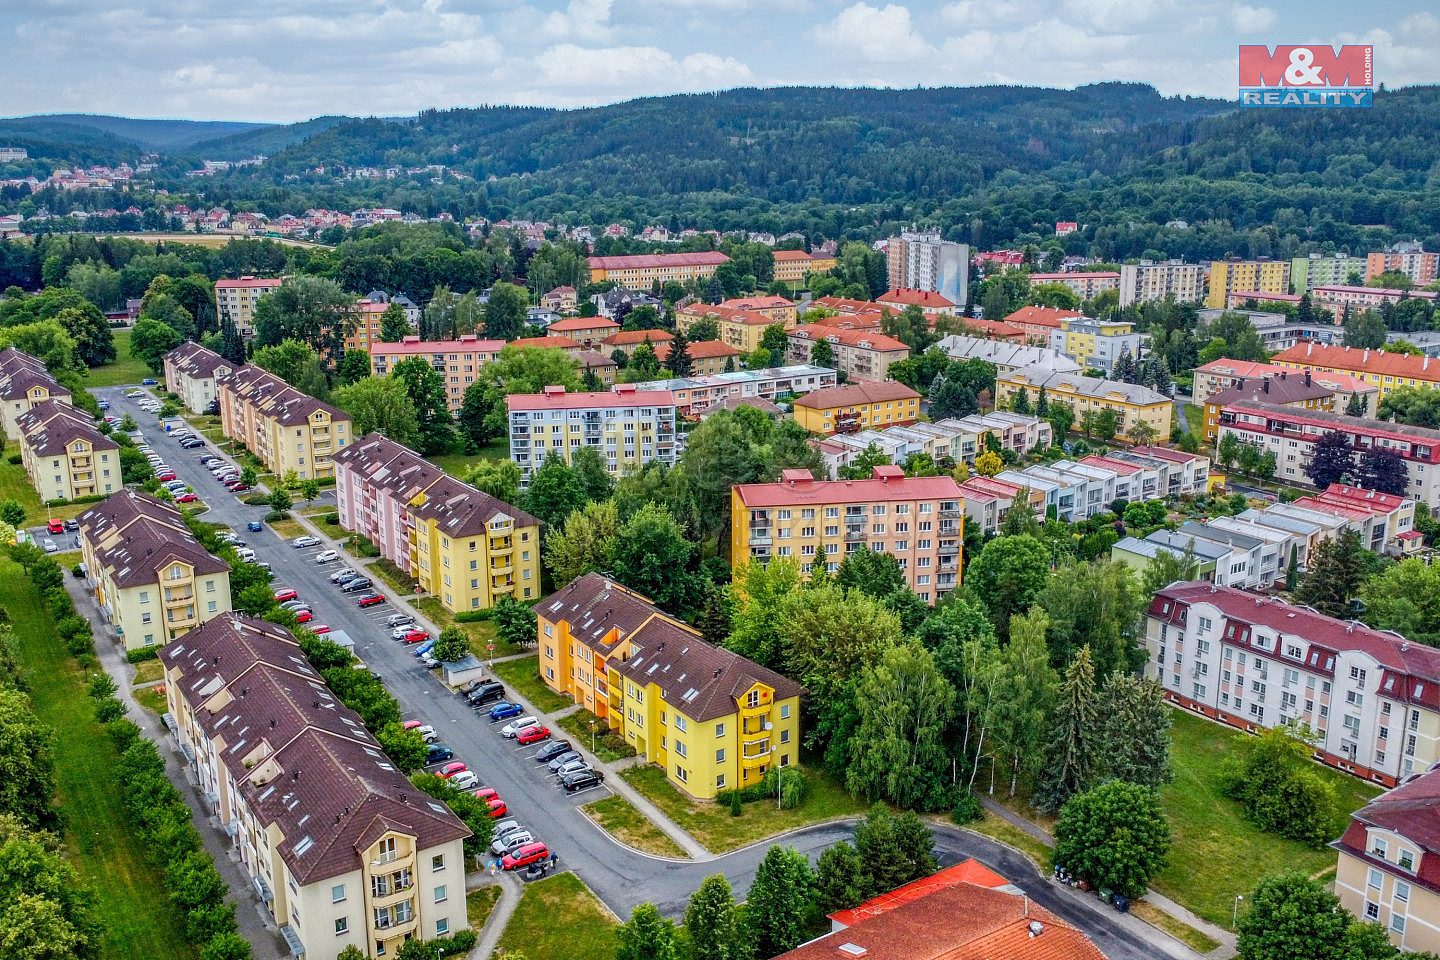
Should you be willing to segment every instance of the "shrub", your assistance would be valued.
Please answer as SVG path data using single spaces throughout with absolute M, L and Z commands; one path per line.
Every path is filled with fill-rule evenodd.
M 126 654 L 126 660 L 133 664 L 158 658 L 160 649 L 160 646 L 150 646 L 128 651 Z
M 71 570 L 72 576 L 76 578 L 82 578 L 86 575 L 82 564 L 77 563 Z
M 340 519 L 338 513 L 336 514 L 328 514 L 323 517 L 323 523 L 332 526 L 340 526 Z
M 54 586 L 45 591 L 46 605 L 55 617 L 60 618 L 71 616 L 74 612 L 74 607 L 69 595 L 62 586 Z M 55 567 L 57 574 L 59 568 Z
M 10 455 L 7 459 L 9 463 L 13 465 L 18 465 L 22 463 L 23 459 L 19 453 Z
M 106 732 L 110 737 L 117 752 L 122 753 L 135 743 L 140 735 L 140 728 L 134 722 L 124 718 L 120 718 L 113 721 L 106 726 Z
M 967 791 L 960 795 L 952 811 L 952 821 L 958 825 L 966 825 L 983 819 L 984 809 L 979 799 Z
M 264 516 L 264 521 L 268 523 L 273 523 L 286 521 L 290 519 L 290 515 L 287 511 L 281 510 L 272 510 Z
M 489 620 L 493 618 L 493 610 L 489 609 L 477 610 L 462 611 L 454 615 L 454 620 L 458 623 L 464 623 L 481 622 Z
M 97 700 L 114 696 L 118 689 L 118 685 L 107 673 L 97 673 L 91 677 L 88 686 L 88 695 Z
M 742 813 L 742 800 L 738 791 L 731 791 L 729 801 L 729 812 L 732 817 L 739 817 Z
M 452 937 L 435 939 L 432 943 L 438 950 L 440 957 L 461 954 L 468 954 L 475 946 L 478 940 L 478 936 L 473 930 L 463 929 L 456 932 Z
M 95 709 L 95 717 L 98 722 L 106 724 L 119 719 L 125 715 L 125 705 L 113 697 L 107 697 L 97 701 Z
M 62 639 L 68 640 L 77 635 L 83 634 L 90 635 L 92 631 L 90 623 L 81 617 L 72 615 L 61 618 L 56 621 L 56 628 Z

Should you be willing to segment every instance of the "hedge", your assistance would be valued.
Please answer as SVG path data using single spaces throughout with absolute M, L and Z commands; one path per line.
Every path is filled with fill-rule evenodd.
M 460 623 L 482 622 L 492 619 L 494 614 L 492 609 L 462 611 L 454 615 L 455 622 Z
M 144 647 L 128 651 L 125 656 L 129 663 L 134 664 L 158 658 L 160 650 L 160 646 L 152 646 L 150 647 Z

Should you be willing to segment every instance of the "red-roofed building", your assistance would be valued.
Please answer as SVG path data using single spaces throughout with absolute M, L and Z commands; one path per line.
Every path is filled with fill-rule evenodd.
M 539 394 L 513 394 L 507 397 L 511 459 L 520 466 L 524 485 L 549 455 L 558 455 L 568 463 L 573 451 L 583 445 L 599 449 L 612 476 L 657 461 L 673 466 L 676 458 L 675 429 L 677 410 L 674 392 L 667 390 L 638 391 L 633 384 L 616 384 L 611 392 L 568 393 L 563 386 L 548 386 Z
M 1259 306 L 1268 303 L 1275 303 L 1297 305 L 1302 298 L 1298 295 L 1276 292 L 1267 292 L 1251 290 L 1239 290 L 1227 294 L 1225 300 L 1226 309 L 1238 309 L 1244 307 L 1247 301 L 1255 301 Z
M 742 351 L 718 340 L 692 342 L 688 344 L 687 351 L 692 363 L 691 377 L 701 377 L 724 373 L 727 365 L 737 370 L 744 355 Z M 668 342 L 656 345 L 655 350 L 657 359 L 664 363 L 669 359 L 672 345 Z
M 873 898 L 852 909 L 840 910 L 827 916 L 832 922 L 832 931 L 844 929 L 927 896 L 936 891 L 963 883 L 993 889 L 1011 886 L 1008 880 L 972 858 Z
M 1018 326 L 1002 321 L 993 321 L 980 318 L 965 317 L 960 319 L 963 326 L 963 333 L 988 339 L 1018 343 L 1023 343 L 1027 338 L 1026 332 Z M 935 316 L 927 316 L 932 330 L 936 325 Z
M 1011 250 L 1001 250 L 974 254 L 973 261 L 977 266 L 986 263 L 991 263 L 1003 266 L 1018 266 L 1024 263 L 1024 255 L 1021 251 Z
M 1038 306 L 1026 306 L 1003 318 L 1004 323 L 1022 330 L 1027 341 L 1042 344 L 1048 346 L 1053 333 L 1062 329 L 1062 321 L 1084 317 L 1081 312 Z
M 958 484 L 949 476 L 907 478 L 898 466 L 876 466 L 869 480 L 851 481 L 816 480 L 807 469 L 784 470 L 778 483 L 736 485 L 732 490 L 732 563 L 737 571 L 750 561 L 767 562 L 773 556 L 788 556 L 799 562 L 806 577 L 817 567 L 833 574 L 846 554 L 865 549 L 890 553 L 898 560 L 908 585 L 925 601 L 931 604 L 959 586 L 965 502 Z M 931 536 L 917 536 L 920 522 L 934 523 Z
M 577 292 L 574 287 L 566 285 L 554 288 L 540 298 L 540 306 L 561 312 L 573 310 L 577 307 Z
M 1119 291 L 1120 281 L 1120 273 L 1112 271 L 1095 271 L 1091 272 L 1034 273 L 1030 275 L 1031 288 L 1048 284 L 1059 284 L 1068 288 L 1082 299 L 1092 299 L 1100 293 L 1109 290 Z
M 796 400 L 792 409 L 796 421 L 810 432 L 824 435 L 905 425 L 917 421 L 919 414 L 919 394 L 908 386 L 894 381 L 862 382 L 816 390 Z
M 1376 631 L 1358 622 L 1337 620 L 1303 607 L 1204 581 L 1173 584 L 1156 594 L 1145 616 L 1146 677 L 1158 679 L 1170 701 L 1220 722 L 1251 731 L 1290 721 L 1302 721 L 1319 735 L 1314 755 L 1325 763 L 1362 778 L 1390 786 L 1440 759 L 1440 651 L 1390 631 Z
M 722 301 L 719 306 L 726 309 L 758 313 L 771 321 L 785 324 L 787 329 L 792 328 L 797 321 L 797 308 L 795 303 L 785 297 L 775 296 L 765 296 L 763 297 L 737 298 Z
M 669 281 L 683 282 L 690 279 L 711 277 L 719 265 L 729 261 L 728 256 L 718 252 L 695 252 L 646 255 L 589 257 L 590 283 L 613 282 L 632 289 L 649 289 L 656 280 L 662 284 Z
M 876 298 L 877 303 L 898 310 L 904 310 L 907 306 L 918 305 L 926 311 L 953 317 L 957 311 L 957 304 L 935 291 L 894 288 Z
M 1440 358 L 1417 356 L 1386 351 L 1308 342 L 1301 342 L 1271 357 L 1271 363 L 1286 367 L 1348 374 L 1380 388 L 1379 399 L 1383 400 L 1392 389 L 1403 386 L 1432 388 L 1440 384 Z
M 1419 290 L 1405 290 L 1363 286 L 1332 285 L 1314 287 L 1311 292 L 1315 305 L 1333 311 L 1339 321 L 1347 307 L 1355 311 L 1378 309 L 1386 303 L 1393 304 L 1405 298 L 1417 298 L 1434 302 L 1439 295 L 1435 291 Z
M 798 285 L 804 283 L 806 276 L 815 273 L 824 273 L 835 268 L 837 264 L 835 257 L 830 255 L 815 256 L 800 250 L 777 250 L 773 252 L 774 264 L 774 279 L 784 282 Z
M 910 351 L 905 343 L 876 331 L 847 329 L 814 323 L 802 325 L 791 331 L 788 336 L 787 362 L 796 364 L 811 363 L 816 342 L 822 339 L 830 344 L 833 360 L 822 365 L 843 371 L 849 380 L 881 381 L 888 379 L 890 366 L 909 357 Z
M 1065 236 L 1078 230 L 1078 222 L 1063 222 L 1056 222 L 1055 236 Z
M 628 358 L 633 356 L 635 350 L 643 343 L 650 343 L 652 351 L 662 344 L 668 344 L 675 336 L 669 332 L 661 329 L 645 329 L 647 330 L 619 331 L 605 338 L 596 348 L 607 355 L 618 349 L 624 352 Z
M 593 348 L 607 337 L 621 330 L 621 324 L 598 316 L 588 318 L 580 317 L 561 319 L 550 324 L 546 329 L 546 336 L 551 337 L 563 337 L 580 342 L 585 348 Z
M 889 308 L 870 301 L 857 300 L 835 297 L 822 297 L 811 301 L 811 309 L 819 309 L 835 312 L 842 315 L 849 315 L 873 313 L 878 314 Z
M 710 320 L 715 323 L 719 339 L 747 354 L 754 352 L 759 346 L 767 327 L 777 324 L 794 327 L 793 315 L 788 324 L 756 311 L 736 309 L 719 305 L 697 303 L 684 306 L 676 312 L 677 329 L 689 335 L 694 324 L 702 320 Z
M 505 345 L 519 349 L 531 348 L 542 349 L 558 349 L 572 355 L 578 354 L 585 349 L 583 345 L 566 336 L 557 335 L 517 339 Z
M 445 379 L 447 404 L 452 414 L 459 411 L 466 389 L 475 381 L 482 366 L 497 359 L 500 352 L 507 344 L 501 340 L 482 340 L 474 335 L 464 335 L 455 340 L 441 341 L 423 341 L 417 336 L 405 336 L 398 342 L 374 342 L 369 348 L 373 376 L 387 376 L 396 363 L 408 358 L 418 356 L 426 358 Z

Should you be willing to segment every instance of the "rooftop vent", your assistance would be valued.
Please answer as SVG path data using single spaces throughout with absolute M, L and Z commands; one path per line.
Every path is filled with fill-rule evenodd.
M 1044 930 L 1044 926 L 1039 920 L 1032 920 L 1028 925 L 1028 930 L 1030 938 L 1035 938 L 1042 934 Z
M 841 953 L 851 957 L 864 957 L 867 953 L 867 949 L 864 947 L 851 942 L 847 942 L 837 947 Z

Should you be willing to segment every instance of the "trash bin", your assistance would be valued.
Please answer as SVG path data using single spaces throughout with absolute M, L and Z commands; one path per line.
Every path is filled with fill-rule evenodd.
M 1098 891 L 1098 895 L 1102 902 L 1109 904 L 1112 899 L 1112 891 L 1107 888 L 1100 888 Z
M 1128 912 L 1130 904 L 1130 899 L 1121 895 L 1116 895 L 1113 899 L 1113 904 L 1117 912 L 1124 913 Z

